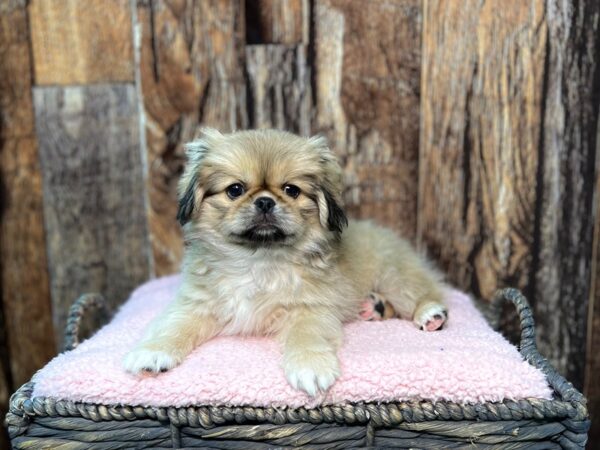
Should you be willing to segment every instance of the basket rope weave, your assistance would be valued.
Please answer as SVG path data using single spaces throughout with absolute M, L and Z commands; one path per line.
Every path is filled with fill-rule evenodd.
M 100 294 L 93 293 L 83 295 L 76 300 L 70 308 L 67 320 L 63 343 L 63 347 L 65 351 L 73 350 L 80 344 L 79 337 L 82 320 L 90 308 L 94 308 L 98 310 L 106 316 L 108 316 L 109 309 L 105 300 Z
M 535 421 L 549 422 L 553 427 L 545 432 L 554 432 L 561 436 L 556 445 L 565 448 L 580 448 L 585 445 L 589 423 L 585 398 L 540 355 L 535 344 L 535 333 L 533 317 L 527 300 L 518 290 L 509 288 L 497 292 L 491 306 L 497 309 L 501 302 L 508 301 L 515 305 L 521 325 L 520 352 L 528 362 L 542 371 L 555 392 L 556 401 L 533 398 L 495 403 L 463 404 L 448 402 L 411 401 L 382 404 L 349 404 L 322 406 L 313 409 L 295 408 L 200 406 L 174 408 L 92 404 L 40 397 L 32 398 L 33 382 L 26 383 L 11 397 L 10 408 L 6 421 L 11 439 L 24 435 L 33 421 L 43 423 L 47 427 L 52 426 L 52 421 L 64 418 L 77 419 L 99 423 L 114 421 L 134 421 L 141 423 L 150 420 L 170 425 L 170 436 L 161 435 L 155 443 L 178 449 L 187 438 L 182 439 L 182 428 L 187 436 L 197 434 L 203 439 L 209 438 L 222 429 L 231 440 L 247 437 L 244 433 L 256 433 L 256 426 L 249 430 L 239 425 L 246 424 L 261 424 L 260 434 L 282 436 L 284 426 L 291 427 L 288 432 L 316 433 L 322 424 L 347 425 L 364 425 L 360 438 L 365 445 L 373 445 L 376 429 L 401 426 L 405 433 L 430 430 L 433 426 L 438 433 L 460 437 L 461 432 L 457 422 L 461 422 L 463 433 L 477 433 L 473 426 L 487 426 L 487 432 L 479 432 L 477 443 L 486 442 L 485 435 L 493 425 L 485 422 L 512 421 L 495 425 L 502 437 L 514 427 L 513 434 L 539 425 Z M 71 308 L 65 336 L 65 350 L 71 350 L 79 344 L 78 332 L 81 318 L 90 307 L 105 309 L 105 303 L 100 295 L 88 294 L 79 298 Z M 489 444 L 499 441 L 495 436 Z M 131 427 L 134 423 L 122 425 Z

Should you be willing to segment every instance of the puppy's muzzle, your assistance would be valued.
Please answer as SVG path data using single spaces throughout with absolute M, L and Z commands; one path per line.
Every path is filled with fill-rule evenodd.
M 260 197 L 255 200 L 254 204 L 258 210 L 266 214 L 272 211 L 275 206 L 275 201 L 269 197 L 263 197 L 265 196 L 261 197 Z

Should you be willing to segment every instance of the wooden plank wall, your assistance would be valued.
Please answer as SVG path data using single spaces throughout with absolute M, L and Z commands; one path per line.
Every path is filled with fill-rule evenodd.
M 176 183 L 184 161 L 182 144 L 193 139 L 201 124 L 213 126 L 226 131 L 249 127 L 243 62 L 244 58 L 243 44 L 245 29 L 243 2 L 238 0 L 210 1 L 186 3 L 156 0 L 137 2 L 137 14 L 142 34 L 140 70 L 147 146 L 150 236 L 156 275 L 172 273 L 178 269 L 182 251 L 181 231 L 174 221 L 177 205 L 173 200 L 176 196 Z
M 588 310 L 587 324 L 588 328 L 587 339 L 587 352 L 584 390 L 588 400 L 588 408 L 592 417 L 597 422 L 592 422 L 589 439 L 593 443 L 600 443 L 600 427 L 597 423 L 600 417 L 600 384 L 597 380 L 600 372 L 600 353 L 597 348 L 600 348 L 600 266 L 599 262 L 600 254 L 600 217 L 597 212 L 600 211 L 600 196 L 596 195 L 596 198 L 594 207 L 595 219 L 592 262 L 592 280 L 590 290 L 590 302 Z M 597 149 L 600 149 L 600 127 L 599 125 L 597 137 Z M 600 188 L 600 177 L 596 176 L 596 193 Z
M 138 98 L 135 83 L 132 20 L 130 2 L 126 0 L 108 2 L 97 0 L 87 2 L 53 0 L 30 2 L 29 16 L 34 63 L 33 75 L 35 86 L 33 93 L 37 137 L 39 144 L 39 157 L 43 173 L 44 211 L 53 313 L 56 341 L 60 342 L 70 304 L 83 292 L 98 290 L 105 295 L 111 306 L 116 307 L 135 286 L 152 275 L 147 231 L 146 206 Z
M 420 46 L 421 32 L 421 0 L 407 0 L 388 2 L 377 2 L 321 0 L 316 2 L 314 11 L 315 31 L 315 131 L 323 133 L 328 137 L 342 161 L 347 189 L 345 199 L 349 213 L 356 217 L 372 218 L 401 232 L 407 237 L 413 239 L 416 231 L 419 124 L 419 87 L 421 56 Z
M 593 207 L 598 109 L 598 58 L 600 47 L 598 36 L 599 7 L 535 1 L 521 2 L 508 9 L 503 2 L 472 2 L 465 8 L 463 4 L 439 0 L 425 0 L 424 7 L 420 175 L 419 236 L 422 243 L 439 262 L 455 283 L 486 299 L 499 287 L 513 285 L 521 287 L 533 303 L 537 319 L 540 350 L 579 388 L 583 387 L 584 375 L 587 307 L 590 289 L 593 216 L 589 212 Z
M 582 352 L 586 345 L 588 302 L 590 293 L 593 217 L 596 160 L 598 116 L 600 104 L 600 4 L 596 2 L 577 2 L 570 4 L 558 0 L 548 1 L 547 12 L 549 50 L 546 57 L 547 72 L 546 76 L 544 124 L 541 146 L 543 159 L 540 163 L 539 236 L 535 266 L 536 313 L 540 340 L 540 348 L 577 387 L 582 388 L 585 369 L 585 358 Z M 588 353 L 593 354 L 595 349 L 590 348 Z
M 499 287 L 512 284 L 526 291 L 535 309 L 541 351 L 578 387 L 586 386 L 592 412 L 600 417 L 600 384 L 594 374 L 600 365 L 595 348 L 600 335 L 598 187 L 596 164 L 600 75 L 600 8 L 596 2 L 545 0 L 506 1 L 398 0 L 210 0 L 195 2 L 171 0 L 5 0 L 0 2 L 0 133 L 1 212 L 0 405 L 5 405 L 7 395 L 49 359 L 59 346 L 68 304 L 84 290 L 100 290 L 115 308 L 135 285 L 150 277 L 176 272 L 182 255 L 181 231 L 176 222 L 176 183 L 184 162 L 183 143 L 194 138 L 203 124 L 226 130 L 275 127 L 306 135 L 324 133 L 342 162 L 347 187 L 344 196 L 350 216 L 374 220 L 398 230 L 434 258 L 454 284 L 486 299 Z M 507 326 L 514 333 L 513 316 L 506 316 Z
M 4 417 L 7 407 L 9 393 L 25 381 L 56 353 L 53 331 L 42 212 L 42 188 L 40 167 L 37 155 L 37 143 L 34 127 L 34 116 L 31 93 L 31 76 L 32 64 L 27 12 L 25 1 L 10 1 L 0 3 L 0 253 L 0 320 L 0 416 Z M 8 448 L 4 432 L 0 434 L 0 448 Z

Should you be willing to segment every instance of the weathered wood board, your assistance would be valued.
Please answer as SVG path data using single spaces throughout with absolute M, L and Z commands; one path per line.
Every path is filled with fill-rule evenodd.
M 417 0 L 401 0 L 380 2 L 317 0 L 314 7 L 315 39 L 315 89 L 316 105 L 314 130 L 325 134 L 342 161 L 347 189 L 344 197 L 349 212 L 352 216 L 371 219 L 394 228 L 410 239 L 414 238 L 416 229 L 419 122 L 419 88 L 421 57 L 421 2 Z
M 184 162 L 183 144 L 196 136 L 202 124 L 228 131 L 248 126 L 244 72 L 244 15 L 243 4 L 240 0 L 208 1 L 187 4 L 158 0 L 138 2 L 137 12 L 142 31 L 140 74 L 146 120 L 146 130 L 148 153 L 148 189 L 150 201 L 149 223 L 156 275 L 163 275 L 178 271 L 183 249 L 181 232 L 175 220 L 177 204 L 175 187 Z
M 592 261 L 592 271 L 590 283 L 590 291 L 587 321 L 588 326 L 587 330 L 585 379 L 584 394 L 588 400 L 588 408 L 592 421 L 589 437 L 589 443 L 600 443 L 600 425 L 594 425 L 600 423 L 600 379 L 598 375 L 600 371 L 600 331 L 600 236 L 600 217 L 597 213 L 600 209 L 600 198 L 598 194 L 600 187 L 600 174 L 596 174 L 595 199 L 594 215 L 595 219 Z M 597 150 L 600 150 L 600 126 L 597 136 Z
M 134 81 L 134 71 L 130 0 L 32 0 L 29 5 L 29 15 L 34 67 L 35 84 L 40 85 L 60 85 Z
M 31 64 L 26 11 L 24 2 L 7 2 L 0 9 L 0 105 L 0 280 L 4 327 L 6 334 L 6 352 L 10 362 L 4 370 L 9 377 L 6 383 L 11 390 L 28 380 L 34 372 L 49 360 L 56 351 L 51 318 L 49 285 L 42 211 L 42 198 L 41 175 L 38 159 L 31 94 Z
M 532 1 L 516 3 L 508 9 L 503 1 L 459 3 L 440 0 L 426 0 L 424 4 L 419 211 L 419 240 L 457 285 L 487 299 L 499 286 L 514 285 L 524 290 L 535 306 L 540 350 L 579 388 L 583 382 L 582 349 L 585 345 L 585 313 L 590 274 L 591 224 L 595 152 L 595 136 L 598 111 L 592 92 L 597 81 L 598 32 L 595 8 L 575 8 L 572 16 L 557 3 Z
M 50 297 L 42 213 L 41 175 L 38 164 L 31 94 L 31 66 L 30 49 L 25 1 L 5 1 L 0 4 L 0 417 L 4 417 L 7 411 L 9 396 L 18 386 L 26 381 L 53 356 L 55 349 L 50 307 Z M 0 431 L 0 448 L 10 447 L 3 427 Z
M 543 76 L 546 41 L 546 26 L 543 9 L 536 0 L 521 2 L 508 9 L 502 1 L 460 3 L 441 0 L 425 0 L 424 5 L 423 30 L 423 62 L 421 89 L 421 140 L 419 186 L 419 240 L 458 286 L 486 299 L 500 286 L 513 284 L 522 288 L 528 286 L 535 231 L 536 182 L 542 115 Z
M 538 208 L 539 233 L 533 270 L 536 294 L 535 309 L 540 350 L 580 390 L 583 386 L 588 304 L 590 290 L 594 199 L 598 113 L 600 105 L 600 4 L 596 2 L 581 2 L 567 3 L 557 0 L 550 0 L 547 8 L 548 46 L 544 117 L 542 142 L 543 154 L 540 162 Z
M 33 90 L 40 158 L 43 174 L 44 198 L 44 214 L 46 224 L 54 324 L 57 335 L 63 331 L 69 304 L 80 294 L 91 291 L 103 294 L 111 306 L 115 307 L 123 301 L 133 288 L 149 278 L 152 272 L 146 213 L 146 198 L 140 144 L 140 135 L 136 91 L 133 85 L 98 85 L 82 87 L 38 87 Z
M 312 101 L 310 77 L 310 70 L 307 64 L 306 46 L 302 45 L 295 46 L 273 45 L 255 45 L 246 47 L 246 69 L 248 77 L 249 116 L 251 128 L 278 128 L 306 136 L 310 135 Z

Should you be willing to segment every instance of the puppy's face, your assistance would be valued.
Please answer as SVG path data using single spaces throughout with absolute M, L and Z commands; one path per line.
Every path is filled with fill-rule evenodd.
M 336 237 L 347 222 L 340 205 L 341 183 L 341 170 L 323 138 L 303 138 L 287 133 L 270 130 L 246 131 L 223 135 L 215 130 L 208 129 L 203 131 L 203 137 L 187 146 L 188 162 L 180 183 L 180 205 L 178 219 L 183 224 L 190 222 L 188 237 L 215 238 L 239 245 L 252 247 L 269 246 L 290 246 L 326 241 Z

